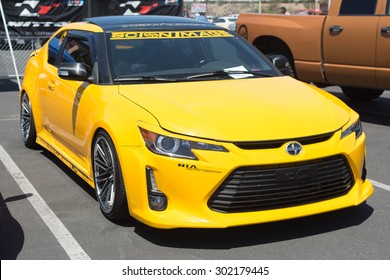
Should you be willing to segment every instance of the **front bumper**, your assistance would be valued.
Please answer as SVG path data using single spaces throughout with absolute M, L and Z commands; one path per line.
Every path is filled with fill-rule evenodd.
M 130 214 L 138 220 L 150 226 L 160 228 L 223 228 L 276 221 L 312 215 L 358 205 L 367 200 L 373 192 L 373 185 L 364 178 L 365 138 L 364 134 L 357 139 L 351 134 L 340 141 L 340 132 L 336 132 L 331 138 L 323 142 L 304 145 L 302 153 L 296 156 L 292 156 L 286 153 L 285 146 L 277 148 L 249 150 L 241 149 L 230 143 L 222 143 L 229 153 L 208 151 L 194 151 L 199 160 L 195 161 L 161 156 L 151 153 L 146 147 L 120 147 L 118 152 L 124 177 Z M 226 213 L 220 211 L 212 210 L 209 205 L 209 200 L 230 174 L 238 168 L 245 167 L 293 164 L 325 158 L 339 156 L 345 159 L 351 173 L 353 185 L 344 193 L 335 197 L 328 197 L 323 200 L 296 205 L 255 211 Z M 158 189 L 166 196 L 168 203 L 166 209 L 162 211 L 151 210 L 148 201 L 147 176 L 146 168 L 153 170 Z M 215 142 L 213 144 L 222 144 Z

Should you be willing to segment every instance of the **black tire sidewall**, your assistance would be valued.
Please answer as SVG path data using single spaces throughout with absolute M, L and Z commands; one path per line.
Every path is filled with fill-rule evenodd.
M 27 148 L 32 148 L 36 147 L 36 134 L 35 123 L 32 110 L 31 101 L 27 93 L 25 92 L 24 92 L 21 97 L 20 102 L 20 123 L 21 125 L 22 113 L 23 108 L 22 107 L 23 97 L 26 96 L 29 102 L 30 118 L 30 130 L 29 135 L 26 140 L 22 138 L 22 139 L 24 143 Z
M 341 87 L 344 94 L 346 96 L 350 99 L 355 101 L 362 102 L 367 102 L 373 100 L 377 98 L 384 92 L 383 90 L 375 89 L 353 88 L 355 87 Z
M 104 137 L 108 144 L 114 161 L 114 177 L 115 193 L 114 204 L 111 211 L 107 212 L 103 210 L 100 200 L 98 196 L 97 189 L 95 181 L 95 176 L 94 178 L 96 198 L 97 198 L 101 211 L 108 219 L 113 220 L 121 220 L 125 219 L 129 217 L 129 213 L 126 194 L 123 177 L 117 152 L 114 144 L 111 138 L 106 131 L 100 130 L 96 135 L 93 142 L 92 157 L 92 163 L 93 175 L 95 170 L 94 161 L 94 152 L 97 141 L 100 137 Z

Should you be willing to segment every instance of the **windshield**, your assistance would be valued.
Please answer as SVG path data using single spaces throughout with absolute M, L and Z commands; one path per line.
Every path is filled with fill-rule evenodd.
M 115 32 L 109 33 L 108 43 L 109 47 L 109 58 L 113 75 L 114 81 L 155 81 L 190 80 L 205 80 L 233 78 L 246 78 L 278 76 L 279 74 L 266 58 L 262 56 L 235 34 L 223 30 L 197 30 L 193 31 L 143 31 Z M 224 72 L 228 75 L 220 75 Z

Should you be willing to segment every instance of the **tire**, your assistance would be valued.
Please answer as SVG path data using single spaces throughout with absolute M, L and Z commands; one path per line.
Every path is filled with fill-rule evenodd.
M 108 134 L 104 131 L 99 131 L 95 137 L 93 144 L 92 157 L 94 177 L 94 180 L 96 195 L 101 210 L 104 216 L 110 220 L 118 221 L 130 218 L 127 201 L 125 188 L 120 165 L 116 151 L 113 142 Z
M 23 92 L 22 94 L 20 106 L 20 130 L 23 142 L 27 148 L 34 148 L 37 146 L 36 141 L 36 131 L 34 119 L 30 100 L 26 92 Z
M 365 102 L 370 101 L 379 97 L 384 91 L 385 90 L 369 89 L 362 88 L 346 87 L 341 87 L 344 94 L 345 95 L 352 100 L 361 102 Z

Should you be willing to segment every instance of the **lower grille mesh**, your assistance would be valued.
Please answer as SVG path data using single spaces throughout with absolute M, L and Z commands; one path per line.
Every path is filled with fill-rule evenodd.
M 306 204 L 341 196 L 347 193 L 354 184 L 354 180 L 347 161 L 343 156 L 335 156 L 326 158 L 292 164 L 287 164 L 267 166 L 244 167 L 234 170 L 211 197 L 208 202 L 208 206 L 213 210 L 227 213 L 246 212 L 280 208 Z

